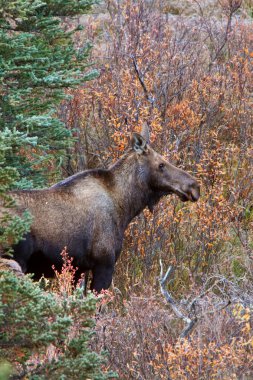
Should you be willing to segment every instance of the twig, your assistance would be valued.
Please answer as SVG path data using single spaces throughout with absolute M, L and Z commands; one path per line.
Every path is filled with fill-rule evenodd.
M 209 64 L 209 70 L 210 70 L 213 64 L 220 56 L 222 52 L 228 41 L 229 33 L 231 32 L 232 20 L 235 13 L 241 6 L 242 2 L 242 0 L 229 0 L 228 5 L 229 9 L 228 7 L 227 21 L 224 35 L 223 40 L 220 45 L 217 48 L 214 55 Z M 201 2 L 197 0 L 193 0 L 197 5 L 199 9 L 201 17 L 205 22 L 205 26 L 207 30 L 210 39 L 214 44 L 214 37 L 210 26 L 207 24 L 206 19 L 204 15 L 203 9 L 201 5 Z M 222 6 L 221 2 L 219 0 L 218 3 Z
M 152 107 L 153 107 L 155 100 L 153 96 L 150 96 L 144 81 L 144 77 L 141 73 L 139 69 L 135 55 L 131 54 L 131 56 L 130 56 L 133 62 L 133 65 L 138 79 L 142 87 L 147 100 L 150 102 Z

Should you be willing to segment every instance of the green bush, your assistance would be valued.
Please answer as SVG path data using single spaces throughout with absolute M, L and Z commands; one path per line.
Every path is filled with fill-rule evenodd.
M 81 289 L 76 289 L 70 297 L 51 292 L 46 292 L 40 288 L 39 284 L 34 282 L 28 277 L 17 278 L 12 272 L 2 272 L 0 278 L 0 368 L 5 368 L 6 374 L 10 369 L 10 363 L 12 367 L 11 379 L 51 380 L 56 379 L 92 379 L 101 380 L 116 377 L 111 373 L 103 372 L 101 367 L 106 359 L 89 349 L 89 342 L 94 324 L 93 318 L 96 306 L 96 297 L 90 293 L 85 299 Z

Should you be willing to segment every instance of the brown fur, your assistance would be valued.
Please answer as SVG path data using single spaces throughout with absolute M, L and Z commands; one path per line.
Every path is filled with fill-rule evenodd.
M 99 169 L 84 171 L 66 179 L 47 189 L 17 191 L 12 193 L 16 200 L 18 212 L 28 208 L 33 218 L 31 230 L 24 240 L 14 247 L 14 257 L 21 266 L 23 271 L 34 273 L 36 278 L 42 275 L 48 276 L 52 275 L 52 265 L 59 269 L 62 263 L 60 253 L 65 246 L 70 256 L 74 257 L 74 265 L 78 266 L 80 273 L 89 270 L 94 274 L 91 287 L 97 291 L 108 288 L 111 282 L 115 263 L 121 251 L 124 232 L 131 220 L 147 206 L 152 210 L 154 206 L 162 196 L 173 193 L 177 194 L 182 200 L 196 201 L 199 197 L 199 185 L 192 176 L 168 163 L 164 158 L 152 149 L 141 135 L 134 134 L 131 147 L 124 156 L 107 170 Z

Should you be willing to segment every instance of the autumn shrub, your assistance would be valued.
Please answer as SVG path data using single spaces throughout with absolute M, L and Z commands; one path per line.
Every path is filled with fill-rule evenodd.
M 73 258 L 69 256 L 67 251 L 67 247 L 66 247 L 62 250 L 61 254 L 62 262 L 62 266 L 60 270 L 58 270 L 53 266 L 52 266 L 54 273 L 55 279 L 51 285 L 51 289 L 57 293 L 57 294 L 61 294 L 63 296 L 70 296 L 74 292 L 77 282 L 78 279 L 76 277 L 78 268 L 74 267 L 73 264 Z M 41 277 L 40 282 L 44 281 L 48 284 L 48 279 L 42 278 Z M 78 280 L 81 281 L 81 278 Z
M 187 379 L 194 380 L 199 379 L 203 380 L 216 379 L 250 379 L 253 374 L 252 356 L 253 348 L 252 323 L 253 319 L 252 300 L 252 290 L 248 293 L 249 299 L 241 293 L 241 300 L 237 293 L 237 298 L 232 297 L 230 305 L 223 309 L 223 299 L 212 291 L 202 299 L 198 305 L 199 319 L 189 339 L 180 339 L 179 336 L 182 329 L 182 324 L 165 303 L 161 296 L 149 289 L 141 296 L 135 296 L 133 291 L 129 300 L 121 302 L 121 307 L 119 299 L 114 305 L 113 310 L 107 309 L 105 313 L 99 315 L 96 327 L 96 334 L 93 340 L 93 347 L 97 349 L 106 349 L 109 353 L 109 364 L 111 369 L 117 369 L 120 379 L 141 379 L 145 380 L 160 379 Z M 183 299 L 179 307 L 184 307 Z M 115 305 L 119 306 L 115 313 Z

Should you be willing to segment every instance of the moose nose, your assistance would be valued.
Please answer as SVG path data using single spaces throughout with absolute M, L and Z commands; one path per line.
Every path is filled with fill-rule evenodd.
M 190 200 L 194 202 L 195 202 L 199 199 L 200 195 L 200 188 L 199 184 L 195 181 L 189 186 L 187 194 L 188 193 L 190 197 Z
M 200 195 L 200 187 L 198 183 L 193 179 L 191 177 L 191 180 L 187 182 L 183 188 L 183 189 L 185 196 L 185 200 L 195 202 L 199 199 Z

